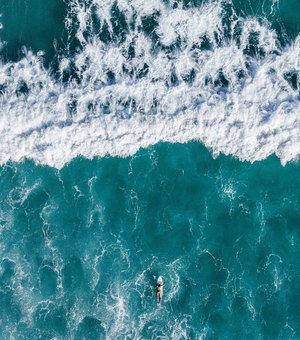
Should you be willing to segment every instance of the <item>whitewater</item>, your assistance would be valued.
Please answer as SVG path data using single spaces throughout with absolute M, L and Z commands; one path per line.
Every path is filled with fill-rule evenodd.
M 69 2 L 65 25 L 68 35 L 68 41 L 63 52 L 57 51 L 57 72 L 44 65 L 44 51 L 34 53 L 26 45 L 19 61 L 2 61 L 0 65 L 0 164 L 10 161 L 19 162 L 26 158 L 32 159 L 37 163 L 60 168 L 79 155 L 89 158 L 96 156 L 131 156 L 140 149 L 163 141 L 184 143 L 193 140 L 201 142 L 216 156 L 222 153 L 252 162 L 264 159 L 275 153 L 284 164 L 300 157 L 300 112 L 299 107 L 300 36 L 283 44 L 266 18 L 239 16 L 230 1 L 215 1 L 188 8 L 174 2 L 126 0 L 116 2 L 95 0 L 87 2 L 74 0 Z M 76 39 L 78 45 L 74 52 L 70 53 L 71 39 Z M 5 40 L 0 45 L 4 48 Z

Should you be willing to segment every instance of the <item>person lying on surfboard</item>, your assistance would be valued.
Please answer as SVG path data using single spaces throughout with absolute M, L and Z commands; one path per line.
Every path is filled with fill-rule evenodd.
M 159 276 L 157 281 L 156 288 L 156 295 L 157 303 L 160 303 L 162 299 L 163 294 L 163 290 L 165 283 L 162 278 L 163 277 Z

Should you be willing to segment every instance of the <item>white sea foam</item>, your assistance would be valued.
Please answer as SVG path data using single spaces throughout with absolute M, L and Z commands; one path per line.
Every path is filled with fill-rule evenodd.
M 221 2 L 208 3 L 199 8 L 184 9 L 180 7 L 173 9 L 162 1 L 119 0 L 118 6 L 128 24 L 135 20 L 135 27 L 129 25 L 124 40 L 103 43 L 95 31 L 87 37 L 86 32 L 92 30 L 92 12 L 96 11 L 102 29 L 105 24 L 113 35 L 112 1 L 93 0 L 90 5 L 82 6 L 81 2 L 72 0 L 66 20 L 67 29 L 77 21 L 78 25 L 76 36 L 83 48 L 72 60 L 65 57 L 60 60 L 59 69 L 61 80 L 53 78 L 42 65 L 42 53 L 25 52 L 24 58 L 18 62 L 0 63 L 0 164 L 10 160 L 19 162 L 25 158 L 32 158 L 35 162 L 59 168 L 77 156 L 82 155 L 88 158 L 107 155 L 124 156 L 132 155 L 142 147 L 146 147 L 162 141 L 177 142 L 200 141 L 216 155 L 223 153 L 253 162 L 264 159 L 275 152 L 283 164 L 300 156 L 300 120 L 299 91 L 286 81 L 288 72 L 300 73 L 300 36 L 292 43 L 284 48 L 279 47 L 276 32 L 270 28 L 267 22 L 261 23 L 254 18 L 243 18 L 233 15 L 229 29 L 232 33 L 228 38 L 224 36 L 223 9 Z M 252 57 L 245 54 L 251 34 L 256 34 L 259 47 L 264 55 Z M 70 68 L 71 63 L 75 64 L 81 83 L 62 81 L 63 76 Z M 144 18 L 151 15 L 156 16 L 157 25 L 146 34 L 142 28 Z M 219 82 L 222 77 L 227 79 L 225 86 Z M 156 33 L 156 45 L 150 36 Z M 133 46 L 135 54 L 128 56 Z M 240 29 L 237 39 L 233 33 Z

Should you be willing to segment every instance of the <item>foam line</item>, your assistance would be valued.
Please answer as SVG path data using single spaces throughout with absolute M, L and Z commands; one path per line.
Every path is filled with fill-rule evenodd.
M 138 0 L 119 0 L 117 8 L 111 1 L 94 0 L 88 5 L 82 6 L 81 2 L 73 0 L 70 5 L 66 25 L 67 29 L 77 23 L 76 36 L 82 47 L 73 57 L 61 57 L 59 65 L 59 76 L 55 79 L 42 63 L 42 52 L 36 55 L 26 50 L 24 58 L 17 63 L 0 63 L 0 164 L 10 161 L 19 162 L 28 157 L 38 163 L 60 168 L 79 155 L 89 158 L 96 156 L 128 156 L 145 147 L 164 141 L 181 143 L 196 140 L 210 148 L 215 156 L 222 153 L 253 162 L 264 159 L 275 152 L 283 164 L 296 159 L 300 156 L 299 78 L 300 66 L 300 36 L 284 48 L 280 47 L 277 35 L 266 20 L 263 24 L 254 18 L 241 18 L 234 14 L 229 25 L 224 22 L 224 8 L 221 2 L 208 3 L 199 8 L 173 8 L 162 1 L 146 2 Z M 112 13 L 117 10 L 123 21 L 123 31 L 118 33 Z M 63 79 L 73 66 L 79 81 Z M 99 22 L 98 32 L 94 28 L 95 12 Z M 104 30 L 106 35 L 108 42 L 103 38 Z

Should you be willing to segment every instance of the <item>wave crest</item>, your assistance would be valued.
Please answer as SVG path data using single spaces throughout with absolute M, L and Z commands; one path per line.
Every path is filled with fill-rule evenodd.
M 35 54 L 25 50 L 23 59 L 15 63 L 1 63 L 0 68 L 0 105 L 2 113 L 0 119 L 0 163 L 30 158 L 37 162 L 60 168 L 76 156 L 82 155 L 88 158 L 108 155 L 129 156 L 139 149 L 161 141 L 182 142 L 197 140 L 205 144 L 216 156 L 220 152 L 253 162 L 265 158 L 274 152 L 284 164 L 299 157 L 300 153 L 299 82 L 300 60 L 300 37 L 284 48 L 280 46 L 277 35 L 266 20 L 239 17 L 232 6 L 227 6 L 221 1 L 190 8 L 161 1 L 151 3 L 138 0 L 114 2 L 95 0 L 86 3 L 74 0 L 70 4 L 65 27 L 77 42 L 76 49 L 60 57 L 56 75 L 49 69 L 44 69 L 42 53 Z

